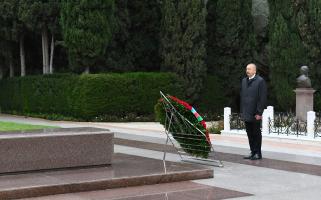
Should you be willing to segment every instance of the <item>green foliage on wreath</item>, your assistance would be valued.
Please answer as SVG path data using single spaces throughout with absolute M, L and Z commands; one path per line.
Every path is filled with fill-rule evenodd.
M 175 108 L 178 112 L 188 120 L 204 134 L 203 137 L 199 137 L 203 134 L 191 125 L 185 126 L 186 121 L 185 121 L 177 115 L 176 119 L 172 121 L 169 132 L 171 132 L 174 138 L 180 145 L 185 152 L 193 156 L 204 158 L 208 158 L 208 156 L 211 150 L 211 144 L 207 140 L 205 136 L 206 130 L 190 110 L 186 109 L 184 106 L 169 98 L 168 98 L 170 102 Z M 154 111 L 155 109 L 156 120 L 160 122 L 160 123 L 165 126 L 166 114 L 162 98 L 155 106 Z

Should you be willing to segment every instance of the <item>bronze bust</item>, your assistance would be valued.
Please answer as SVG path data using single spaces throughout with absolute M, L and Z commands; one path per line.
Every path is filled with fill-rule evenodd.
M 297 79 L 297 84 L 298 88 L 311 88 L 311 81 L 309 77 L 308 76 L 308 70 L 309 72 L 308 66 L 302 66 L 300 69 L 301 74 Z

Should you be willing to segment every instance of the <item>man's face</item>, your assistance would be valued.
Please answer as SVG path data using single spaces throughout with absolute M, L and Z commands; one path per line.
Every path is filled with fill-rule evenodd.
M 246 73 L 248 77 L 252 77 L 256 72 L 256 67 L 253 65 L 248 65 L 246 68 Z

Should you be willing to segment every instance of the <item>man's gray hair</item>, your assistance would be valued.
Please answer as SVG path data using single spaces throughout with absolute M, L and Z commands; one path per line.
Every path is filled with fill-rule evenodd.
M 254 66 L 255 70 L 257 70 L 257 68 L 256 64 L 252 63 L 250 63 L 246 66 L 251 66 L 249 65 Z

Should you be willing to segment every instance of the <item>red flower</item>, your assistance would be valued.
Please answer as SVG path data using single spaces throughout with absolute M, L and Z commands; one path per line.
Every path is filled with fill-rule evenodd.
M 184 106 L 186 109 L 191 110 L 192 110 L 192 106 L 188 104 L 188 103 L 177 98 L 173 96 L 169 96 L 172 100 Z M 208 142 L 210 143 L 210 139 L 208 131 L 206 128 L 206 124 L 204 120 L 203 120 L 200 122 L 203 127 L 205 128 L 206 132 L 205 134 Z M 198 117 L 194 115 L 196 118 Z
M 202 121 L 201 122 L 201 123 L 206 130 L 206 124 L 204 120 Z
M 173 96 L 169 96 L 171 99 L 184 106 L 186 109 L 191 110 L 192 108 L 192 106 L 191 106 L 186 102 L 179 99 Z

